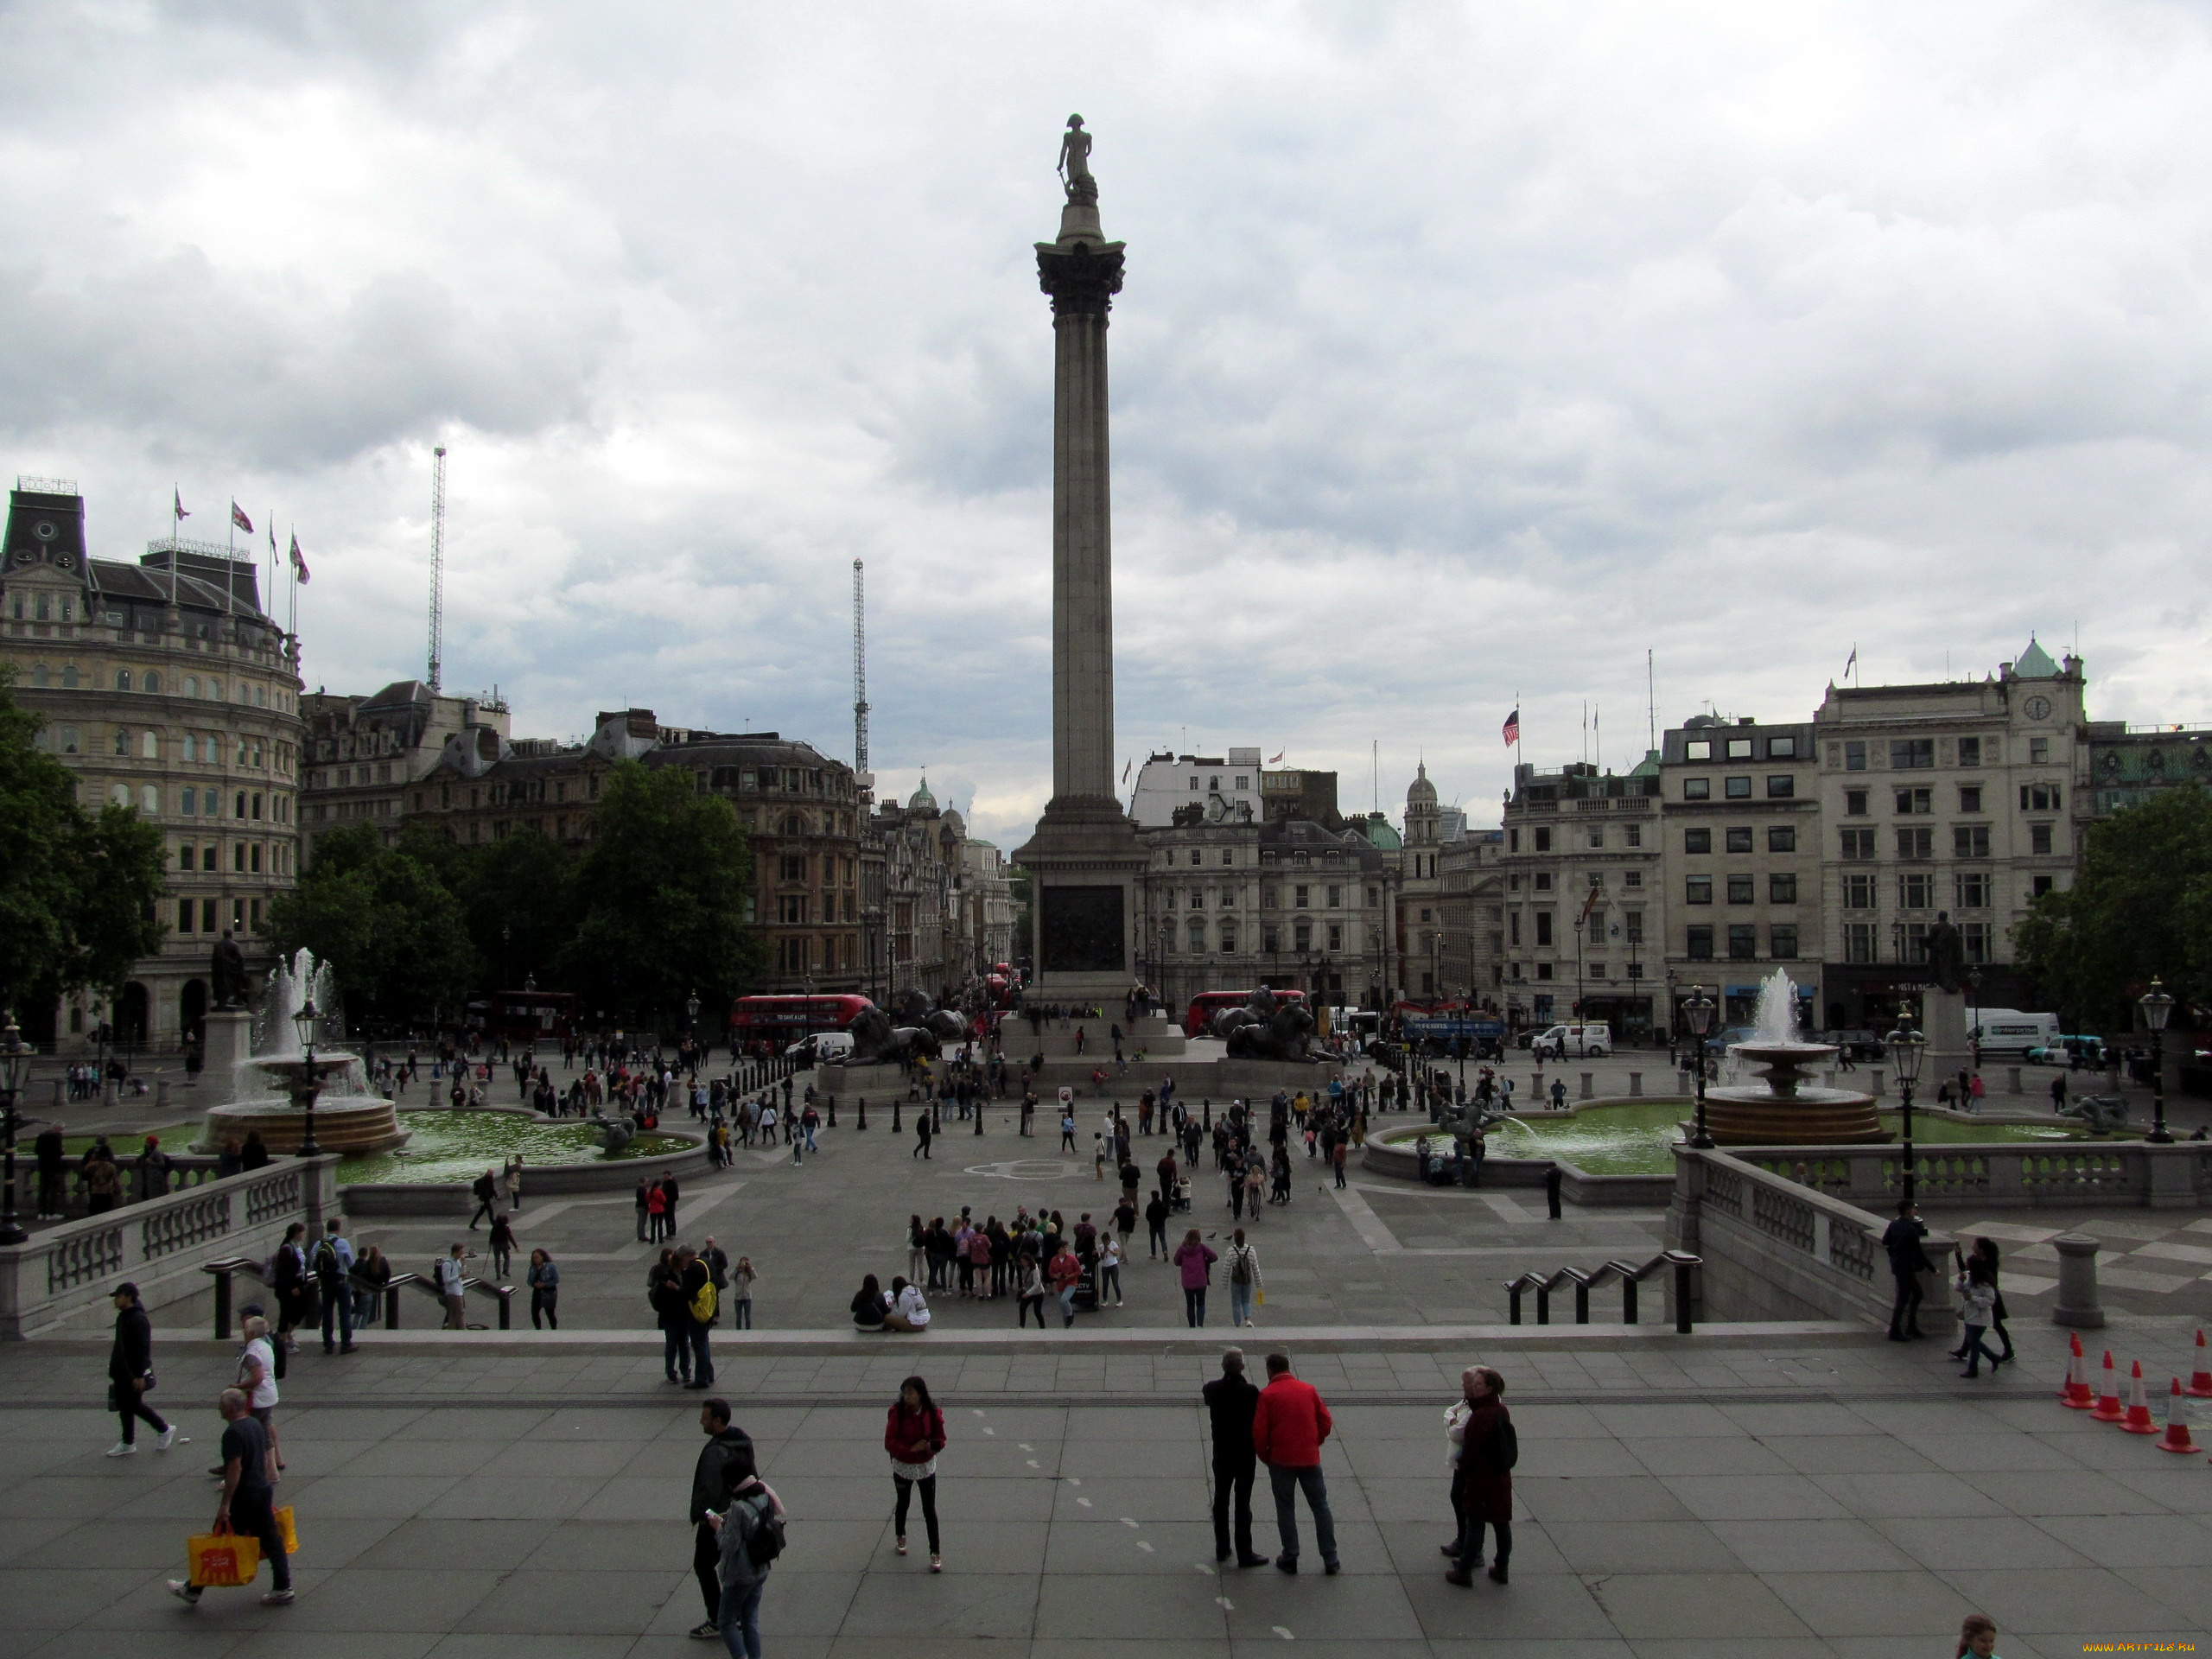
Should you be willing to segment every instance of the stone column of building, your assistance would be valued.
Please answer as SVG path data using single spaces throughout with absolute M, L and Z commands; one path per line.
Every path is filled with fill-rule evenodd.
M 1051 299 L 1055 318 L 1053 583 L 1054 791 L 1033 840 L 1015 855 L 1035 881 L 1033 957 L 1037 988 L 1048 998 L 1112 998 L 1136 977 L 1135 887 L 1146 859 L 1133 824 L 1116 802 L 1114 780 L 1110 486 L 1106 333 L 1111 297 L 1122 286 L 1123 245 L 1106 241 L 1100 224 L 1096 184 L 1079 155 L 1070 168 L 1060 233 L 1055 242 L 1037 245 L 1040 285 Z

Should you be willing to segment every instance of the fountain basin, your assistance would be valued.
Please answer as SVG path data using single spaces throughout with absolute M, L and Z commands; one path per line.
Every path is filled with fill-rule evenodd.
M 1721 1146 L 1804 1146 L 1884 1143 L 1896 1137 L 1883 1123 L 1872 1096 L 1854 1091 L 1794 1084 L 1790 1094 L 1746 1086 L 1709 1088 L 1707 1094 L 1707 1126 L 1713 1142 Z
M 403 1145 L 410 1137 L 398 1125 L 393 1103 L 374 1096 L 340 1096 L 318 1101 L 314 1115 L 316 1140 L 322 1151 L 351 1154 L 382 1152 Z M 296 1153 L 303 1136 L 307 1114 L 284 1098 L 246 1100 L 212 1109 L 207 1113 L 202 1137 L 195 1150 L 219 1154 L 226 1141 L 235 1137 L 242 1145 L 248 1133 L 258 1131 L 264 1145 L 273 1154 Z

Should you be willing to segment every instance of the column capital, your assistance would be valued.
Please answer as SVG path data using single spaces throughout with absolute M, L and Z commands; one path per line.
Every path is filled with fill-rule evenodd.
M 1123 274 L 1123 244 L 1109 242 L 1095 247 L 1080 240 L 1070 244 L 1036 244 L 1041 290 L 1051 296 L 1055 315 L 1105 315 L 1110 308 L 1110 296 L 1121 289 Z

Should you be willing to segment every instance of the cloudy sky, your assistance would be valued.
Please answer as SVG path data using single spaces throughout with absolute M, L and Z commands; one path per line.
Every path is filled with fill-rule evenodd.
M 1371 747 L 1394 813 L 1416 758 L 1484 823 L 1509 774 L 1498 726 L 1518 698 L 1531 762 L 1579 759 L 1590 702 L 1611 765 L 1642 750 L 1649 650 L 1662 726 L 1701 709 L 1802 719 L 1856 645 L 1866 683 L 1986 672 L 2037 633 L 2088 658 L 2094 714 L 2142 721 L 2212 720 L 2204 594 L 2212 238 L 2212 13 L 2191 5 L 1335 4 L 511 5 L 17 0 L 0 10 L 1 413 L 14 471 L 79 479 L 100 554 L 133 556 L 181 488 L 194 532 L 219 537 L 227 496 L 298 532 L 315 564 L 299 608 L 310 684 L 365 690 L 423 669 L 430 447 L 451 447 L 448 689 L 499 685 L 523 734 L 577 734 L 599 709 L 646 704 L 671 723 L 779 728 L 850 757 L 849 566 L 868 561 L 874 766 L 887 788 L 931 784 L 1012 845 L 1049 791 L 1049 319 L 1031 247 L 1057 230 L 1057 135 L 1071 110 L 1092 125 L 1106 227 L 1129 248 L 1112 335 L 1121 749 L 1253 744 L 1344 773 L 1345 805 L 1367 805 Z

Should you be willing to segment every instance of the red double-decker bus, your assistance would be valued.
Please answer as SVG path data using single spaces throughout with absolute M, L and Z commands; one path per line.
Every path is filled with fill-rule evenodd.
M 1207 1034 L 1214 1014 L 1224 1008 L 1246 1006 L 1253 994 L 1251 989 L 1205 992 L 1193 997 L 1186 1012 L 1184 1028 L 1186 1037 L 1198 1037 Z M 1274 994 L 1278 999 L 1300 1003 L 1306 1001 L 1304 991 L 1297 989 L 1277 989 Z
M 872 1006 L 869 998 L 857 994 L 740 997 L 734 1002 L 730 1024 L 741 1039 L 790 1042 L 811 1033 L 847 1030 L 860 1013 Z

